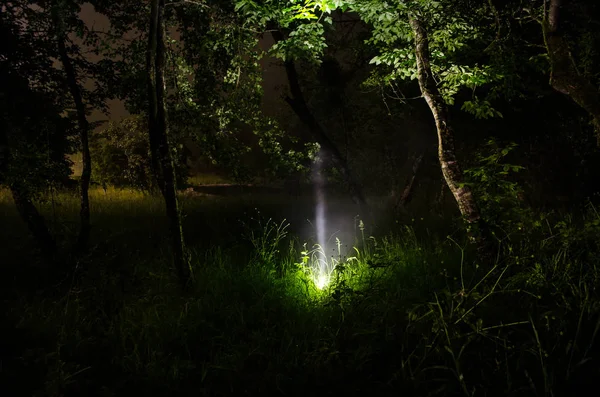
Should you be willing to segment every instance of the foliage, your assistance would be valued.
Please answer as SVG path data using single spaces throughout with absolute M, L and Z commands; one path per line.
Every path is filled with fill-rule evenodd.
M 504 235 L 521 234 L 526 231 L 531 232 L 533 228 L 541 226 L 540 220 L 536 217 L 524 198 L 524 192 L 520 185 L 510 178 L 515 174 L 524 170 L 524 167 L 506 162 L 506 158 L 515 150 L 517 144 L 513 142 L 502 148 L 495 139 L 489 139 L 474 157 L 474 161 L 477 165 L 470 167 L 464 171 L 469 184 L 475 193 L 481 208 L 482 215 L 488 224 L 499 229 L 500 236 Z
M 558 237 L 564 249 L 568 249 L 581 256 L 581 260 L 588 261 L 595 261 L 599 258 L 595 248 L 597 242 L 595 237 L 600 231 L 600 214 L 595 206 L 592 202 L 588 202 L 584 208 L 583 219 L 575 219 L 572 216 L 566 217 L 558 221 L 553 225 L 554 237 Z
M 9 87 L 15 85 L 15 80 L 2 86 L 4 91 L 0 93 L 0 104 L 5 131 L 8 137 L 11 154 L 10 163 L 6 169 L 0 169 L 0 184 L 10 184 L 17 182 L 35 198 L 42 199 L 44 194 L 51 185 L 65 185 L 71 172 L 70 163 L 65 155 L 72 151 L 72 143 L 67 140 L 71 132 L 71 126 L 68 120 L 60 117 L 58 110 L 47 96 L 41 93 L 30 90 L 27 86 L 22 85 L 17 93 L 10 94 Z
M 263 147 L 269 150 L 279 145 L 288 145 L 288 137 L 279 132 L 273 122 L 264 116 L 260 107 L 263 93 L 262 88 L 261 52 L 257 48 L 258 39 L 253 30 L 243 28 L 243 19 L 234 13 L 232 3 L 223 1 L 216 1 L 205 5 L 192 2 L 181 2 L 169 3 L 165 9 L 165 20 L 168 27 L 166 76 L 167 92 L 167 103 L 170 133 L 174 141 L 192 139 L 213 163 L 228 170 L 232 179 L 243 183 L 253 178 L 256 171 L 246 165 L 244 160 L 249 156 L 250 148 L 241 135 L 252 133 L 258 136 L 262 146 L 252 148 L 258 151 Z M 148 13 L 147 8 L 139 8 L 136 1 L 127 1 L 119 4 L 97 1 L 96 9 L 110 18 L 111 28 L 104 39 L 95 46 L 106 57 L 113 59 L 113 70 L 103 80 L 124 102 L 131 113 L 142 113 L 146 107 L 145 76 L 144 72 L 147 26 L 140 24 Z M 286 165 L 271 157 L 275 166 L 284 169 Z M 133 26 L 135 31 L 127 31 Z M 175 30 L 178 36 L 172 35 Z
M 259 144 L 263 152 L 268 158 L 268 171 L 273 177 L 282 179 L 290 175 L 298 174 L 306 176 L 310 173 L 311 164 L 315 159 L 320 149 L 318 144 L 310 142 L 304 144 L 303 147 L 299 145 L 298 139 L 287 135 L 284 129 L 280 127 L 275 120 L 266 120 L 267 125 L 260 134 Z
M 38 200 L 51 183 L 65 184 L 70 174 L 70 164 L 65 156 L 75 148 L 70 138 L 74 133 L 70 120 L 63 115 L 67 105 L 64 101 L 66 89 L 56 69 L 51 66 L 51 57 L 56 56 L 54 47 L 48 36 L 36 33 L 44 21 L 44 16 L 36 10 L 23 8 L 18 3 L 12 3 L 3 7 L 0 28 L 4 43 L 0 51 L 0 122 L 7 136 L 7 142 L 11 155 L 8 170 L 0 163 L 0 183 L 17 182 Z M 21 19 L 31 20 L 29 25 L 21 24 Z
M 383 69 L 384 73 L 376 72 L 375 80 L 385 87 L 397 79 L 416 80 L 416 61 L 414 55 L 411 29 L 408 20 L 411 15 L 425 20 L 429 33 L 432 69 L 440 83 L 439 89 L 446 102 L 452 105 L 460 89 L 469 89 L 473 96 L 462 108 L 478 117 L 500 116 L 500 112 L 492 108 L 488 99 L 481 100 L 475 93 L 477 88 L 503 81 L 503 76 L 495 65 L 486 63 L 481 54 L 493 36 L 493 31 L 489 29 L 490 16 L 485 6 L 477 7 L 470 6 L 469 13 L 465 13 L 465 4 L 447 1 L 389 2 L 378 0 L 356 1 L 293 1 L 289 8 L 277 7 L 278 1 L 263 2 L 260 7 L 252 1 L 238 1 L 237 7 L 249 16 L 248 22 L 265 23 L 270 20 L 282 27 L 291 29 L 288 39 L 271 49 L 272 53 L 282 59 L 290 58 L 309 59 L 320 63 L 325 48 L 323 22 L 332 23 L 329 13 L 339 8 L 355 13 L 372 28 L 371 38 L 366 41 L 377 49 L 378 53 L 370 62 Z
M 297 0 L 288 1 L 272 0 L 258 2 L 247 0 L 238 0 L 235 9 L 246 17 L 245 25 L 260 31 L 272 25 L 290 32 L 284 41 L 274 44 L 269 51 L 271 55 L 283 60 L 303 59 L 311 63 L 320 64 L 324 49 L 328 46 L 324 40 L 325 25 L 332 25 L 332 18 L 325 15 L 331 12 L 330 6 L 327 1 Z M 319 15 L 314 11 L 323 6 L 326 11 Z
M 94 160 L 93 167 L 92 180 L 103 185 L 125 186 L 147 191 L 156 189 L 156 182 L 153 174 L 147 134 L 147 120 L 144 116 L 134 115 L 117 122 L 111 122 L 108 127 L 93 134 L 91 147 Z M 176 155 L 176 173 L 179 187 L 184 186 L 187 171 L 185 163 L 181 155 Z M 180 144 L 174 148 L 176 154 L 184 149 Z

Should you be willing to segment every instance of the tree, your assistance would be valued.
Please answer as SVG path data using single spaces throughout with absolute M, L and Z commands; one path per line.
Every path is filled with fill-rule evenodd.
M 15 127 L 10 125 L 13 120 L 8 120 L 5 112 L 0 119 L 0 182 L 7 184 L 12 194 L 13 200 L 19 214 L 38 243 L 42 251 L 47 258 L 52 258 L 56 252 L 56 241 L 50 233 L 47 226 L 44 218 L 38 211 L 33 202 L 35 196 L 28 181 L 20 178 L 16 175 L 15 169 L 19 168 L 19 157 L 13 153 L 7 132 Z M 7 103 L 9 99 L 4 90 L 0 94 L 0 105 L 5 111 L 10 109 Z M 11 84 L 3 79 L 0 79 L 0 83 L 5 84 Z M 28 93 L 20 90 L 19 95 L 25 96 Z M 31 93 L 30 98 L 31 99 L 36 94 Z M 29 101 L 30 106 L 35 102 Z M 23 127 L 22 123 L 21 125 L 16 128 Z M 28 88 L 23 87 L 25 91 Z
M 543 18 L 541 22 L 544 39 L 551 67 L 550 85 L 557 91 L 568 96 L 591 116 L 599 144 L 600 146 L 600 94 L 597 87 L 579 71 L 564 32 L 562 17 L 565 6 L 562 0 L 550 0 L 547 8 L 544 0 Z
M 484 227 L 480 212 L 471 189 L 465 182 L 462 170 L 457 159 L 454 141 L 454 133 L 448 117 L 448 107 L 437 87 L 431 67 L 428 35 L 423 22 L 415 15 L 410 15 L 409 20 L 414 35 L 418 82 L 423 96 L 432 112 L 438 135 L 438 156 L 444 178 L 454 197 L 461 213 L 469 226 L 477 226 L 480 230 Z M 471 233 L 471 239 L 484 249 L 481 233 Z
M 295 63 L 291 57 L 287 56 L 284 62 L 287 77 L 291 95 L 285 98 L 286 101 L 297 115 L 300 120 L 304 123 L 320 146 L 324 154 L 329 157 L 335 168 L 339 171 L 349 188 L 352 197 L 355 202 L 361 206 L 366 215 L 368 212 L 367 204 L 363 193 L 347 163 L 347 159 L 343 157 L 338 148 L 330 138 L 322 126 L 315 117 L 308 106 L 301 88 Z M 276 44 L 281 44 L 284 40 L 284 36 L 277 26 L 273 26 L 270 30 Z
M 15 26 L 20 26 L 23 43 L 37 47 L 35 60 L 18 59 L 36 69 L 37 75 L 25 77 L 30 81 L 29 85 L 34 92 L 44 91 L 46 97 L 55 102 L 57 113 L 65 112 L 69 116 L 74 112 L 79 138 L 79 148 L 82 154 L 83 168 L 80 183 L 80 229 L 75 250 L 84 250 L 90 235 L 90 209 L 88 193 L 91 175 L 91 163 L 88 139 L 88 134 L 92 127 L 87 118 L 88 110 L 86 104 L 91 105 L 100 110 L 106 110 L 105 103 L 106 94 L 101 89 L 93 90 L 84 90 L 82 81 L 86 78 L 96 76 L 102 72 L 101 65 L 90 62 L 83 53 L 81 44 L 87 44 L 95 40 L 94 35 L 78 16 L 82 2 L 78 0 L 63 0 L 56 2 L 49 2 L 45 0 L 15 2 L 5 7 L 8 16 L 16 21 Z M 25 70 L 20 74 L 25 76 Z M 56 64 L 52 60 L 59 60 Z M 75 43 L 79 39 L 79 44 Z
M 149 131 L 149 142 L 157 179 L 165 200 L 166 211 L 169 219 L 174 261 L 174 265 L 181 282 L 185 286 L 190 282 L 192 277 L 190 265 L 186 253 L 180 214 L 176 192 L 175 173 L 168 137 L 168 129 L 165 98 L 165 78 L 164 74 L 165 62 L 165 47 L 164 0 L 152 0 L 151 7 L 147 55 L 147 71 Z
M 152 168 L 166 204 L 170 225 L 175 266 L 181 280 L 186 283 L 190 276 L 189 267 L 187 263 L 174 181 L 172 152 L 184 137 L 192 137 L 202 144 L 213 160 L 231 167 L 239 178 L 244 178 L 243 168 L 236 166 L 245 147 L 237 138 L 236 132 L 249 128 L 270 142 L 281 136 L 275 125 L 260 114 L 261 89 L 260 82 L 260 68 L 254 35 L 240 28 L 239 17 L 229 11 L 233 6 L 227 1 L 206 4 L 191 2 L 152 2 L 150 10 L 151 17 L 150 24 L 140 24 L 139 20 L 146 20 L 149 8 L 139 7 L 138 1 L 111 2 L 95 0 L 96 10 L 108 16 L 111 22 L 111 30 L 105 33 L 105 43 L 100 45 L 103 55 L 116 59 L 112 71 L 104 81 L 125 103 L 132 114 L 147 114 Z
M 296 24 L 299 15 L 309 16 L 316 5 L 311 2 L 307 5 L 302 2 L 287 7 L 288 3 L 275 0 L 266 1 L 260 5 L 246 0 L 236 1 L 236 9 L 241 11 L 247 17 L 244 28 L 259 32 L 270 31 L 276 43 L 270 50 L 271 54 L 283 61 L 291 95 L 284 98 L 290 107 L 309 131 L 314 139 L 320 146 L 323 154 L 339 172 L 350 191 L 352 199 L 361 206 L 365 216 L 369 214 L 365 198 L 361 187 L 356 180 L 345 158 L 310 109 L 301 88 L 296 63 L 305 59 L 311 64 L 319 64 L 323 48 L 326 46 L 322 38 L 323 26 L 320 22 L 309 24 Z
M 128 187 L 145 191 L 159 191 L 154 177 L 149 146 L 148 131 L 148 117 L 144 115 L 132 115 L 118 121 L 110 122 L 104 129 L 94 132 L 91 136 L 91 150 L 95 160 L 93 164 L 93 181 L 105 185 L 113 185 L 119 187 Z M 182 186 L 185 175 L 185 165 L 181 161 L 176 164 L 177 185 Z
M 506 120 L 496 124 L 496 128 L 503 126 L 507 131 L 493 134 L 499 139 L 503 135 L 508 137 L 507 141 L 520 142 L 519 147 L 531 147 L 526 156 L 521 156 L 520 163 L 528 169 L 519 179 L 528 186 L 527 193 L 533 205 L 557 205 L 556 196 L 569 196 L 569 201 L 586 199 L 596 191 L 594 186 L 583 179 L 594 180 L 598 154 L 598 132 L 594 119 L 592 106 L 585 108 L 579 103 L 584 97 L 589 105 L 596 101 L 597 88 L 600 83 L 600 53 L 597 49 L 600 42 L 599 16 L 600 4 L 594 0 L 569 0 L 558 3 L 547 0 L 530 1 L 526 6 L 521 0 L 509 1 L 489 1 L 490 15 L 494 16 L 493 24 L 496 34 L 484 52 L 489 57 L 488 61 L 503 77 L 500 84 L 492 86 L 497 98 L 502 100 Z M 554 28 L 549 29 L 550 19 L 554 20 Z M 524 118 L 528 119 L 529 123 L 521 123 Z
M 59 58 L 62 64 L 67 84 L 72 98 L 75 105 L 82 156 L 82 172 L 80 180 L 80 230 L 77 242 L 77 250 L 83 250 L 87 244 L 90 234 L 90 213 L 89 194 L 88 194 L 92 170 L 91 159 L 89 144 L 89 137 L 90 125 L 87 118 L 87 113 L 76 70 L 68 53 L 66 44 L 68 40 L 67 35 L 67 29 L 64 22 L 63 13 L 67 12 L 64 2 L 60 2 L 53 6 L 51 10 L 54 32 Z
M 261 151 L 270 153 L 283 151 L 279 157 L 287 167 L 290 158 L 302 157 L 295 154 L 288 157 L 285 151 L 291 145 L 289 137 L 285 135 L 276 123 L 261 113 L 262 87 L 261 51 L 257 48 L 258 39 L 253 31 L 242 28 L 243 18 L 233 12 L 233 4 L 225 0 L 205 3 L 172 1 L 165 3 L 164 21 L 167 26 L 165 40 L 166 62 L 164 72 L 167 89 L 165 99 L 169 121 L 169 139 L 172 150 L 180 150 L 179 143 L 194 140 L 211 161 L 227 170 L 234 181 L 247 181 L 255 175 L 243 161 L 250 149 L 239 135 L 253 133 L 258 137 Z M 100 35 L 104 38 L 98 45 L 105 56 L 114 59 L 110 73 L 100 77 L 124 103 L 131 114 L 146 113 L 148 108 L 145 69 L 140 67 L 146 60 L 148 27 L 138 22 L 146 18 L 147 10 L 139 6 L 137 1 L 110 2 L 94 0 L 96 10 L 108 16 L 111 22 L 111 30 Z M 283 165 L 281 161 L 273 161 L 272 168 Z
M 65 99 L 66 90 L 57 71 L 52 65 L 52 58 L 57 58 L 56 48 L 52 39 L 46 34 L 48 25 L 47 16 L 40 10 L 14 1 L 4 6 L 0 17 L 0 34 L 4 40 L 0 50 L 0 183 L 6 184 L 10 188 L 17 210 L 41 248 L 48 258 L 52 258 L 57 251 L 57 244 L 50 232 L 43 217 L 34 205 L 35 201 L 42 198 L 47 189 L 66 180 L 70 174 L 69 163 L 65 157 L 72 149 L 68 141 L 72 128 L 70 121 L 60 115 L 65 111 Z
M 332 20 L 328 15 L 335 9 L 349 10 L 355 13 L 372 28 L 372 36 L 369 42 L 377 48 L 379 54 L 370 61 L 385 71 L 382 80 L 386 83 L 399 79 L 418 79 L 422 95 L 426 100 L 432 113 L 438 134 L 439 160 L 445 180 L 453 194 L 473 241 L 482 248 L 488 245 L 482 235 L 485 227 L 474 197 L 469 188 L 465 185 L 454 147 L 454 134 L 448 118 L 448 105 L 453 105 L 455 96 L 465 87 L 472 89 L 499 79 L 492 68 L 480 63 L 478 47 L 486 36 L 479 31 L 486 29 L 479 19 L 481 7 L 471 9 L 471 14 L 466 13 L 455 2 L 435 1 L 409 2 L 392 2 L 377 0 L 361 0 L 351 1 L 335 0 L 319 2 L 309 1 L 300 1 L 285 9 L 278 1 L 270 1 L 260 7 L 249 1 L 241 0 L 237 5 L 261 20 L 272 18 L 285 23 L 293 28 L 286 43 L 280 44 L 276 49 L 284 57 L 300 53 L 307 57 L 320 58 L 326 45 L 323 36 L 323 24 L 331 24 Z M 473 95 L 472 99 L 464 102 L 463 109 L 479 117 L 487 117 L 499 115 L 488 102 Z M 433 42 L 428 41 L 430 36 L 436 37 Z M 433 33 L 428 35 L 429 28 Z

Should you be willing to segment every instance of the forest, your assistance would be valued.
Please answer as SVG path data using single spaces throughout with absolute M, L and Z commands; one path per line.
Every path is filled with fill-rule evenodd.
M 3 396 L 458 396 L 569 396 L 593 392 L 600 367 L 600 1 L 589 0 L 0 0 L 0 386 Z

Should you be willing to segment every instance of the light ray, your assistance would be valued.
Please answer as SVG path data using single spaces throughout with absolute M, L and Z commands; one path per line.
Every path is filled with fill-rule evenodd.
M 322 159 L 320 153 L 313 166 L 313 176 L 316 206 L 316 217 L 315 222 L 317 230 L 317 242 L 320 247 L 317 253 L 318 259 L 311 264 L 313 266 L 314 282 L 318 289 L 323 289 L 329 284 L 331 271 L 330 267 L 332 266 L 327 259 L 326 254 L 327 250 L 325 237 L 326 231 L 326 218 L 325 214 L 326 206 L 324 179 L 322 173 Z

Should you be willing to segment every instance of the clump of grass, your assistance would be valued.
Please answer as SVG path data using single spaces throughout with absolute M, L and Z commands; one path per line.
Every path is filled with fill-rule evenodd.
M 249 225 L 248 223 L 242 222 L 246 230 L 246 237 L 251 244 L 256 256 L 257 260 L 263 263 L 272 264 L 278 259 L 281 243 L 285 240 L 288 235 L 288 230 L 289 224 L 284 218 L 281 222 L 276 222 L 271 218 L 264 220 L 259 210 L 256 210 L 255 219 L 252 215 L 249 220 L 256 225 Z

